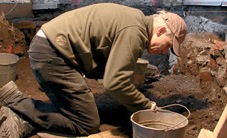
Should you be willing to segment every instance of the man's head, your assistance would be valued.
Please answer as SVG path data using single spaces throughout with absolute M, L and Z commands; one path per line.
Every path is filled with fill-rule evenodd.
M 168 49 L 171 48 L 175 55 L 180 56 L 180 46 L 183 41 L 185 38 L 187 32 L 187 28 L 185 23 L 183 19 L 179 16 L 176 14 L 170 12 L 162 11 L 161 11 L 157 14 L 153 15 L 154 19 L 152 36 L 150 41 L 150 45 L 148 47 L 148 52 L 151 53 L 158 54 L 163 53 L 167 53 Z

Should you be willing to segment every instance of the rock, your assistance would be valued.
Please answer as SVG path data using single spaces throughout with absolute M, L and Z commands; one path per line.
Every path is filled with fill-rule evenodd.
M 227 95 L 227 86 L 226 84 L 223 88 L 224 91 Z
M 145 75 L 146 76 L 156 76 L 160 75 L 160 72 L 158 68 L 154 65 L 150 64 L 148 64 L 147 69 Z
M 211 81 L 212 79 L 211 73 L 209 72 L 201 72 L 199 75 L 200 80 L 203 81 Z
M 227 80 L 226 82 L 227 77 L 226 79 L 227 75 L 227 64 L 225 62 L 218 68 L 217 72 L 216 77 L 215 75 L 217 82 L 220 84 L 218 85 L 222 85 L 226 84 Z

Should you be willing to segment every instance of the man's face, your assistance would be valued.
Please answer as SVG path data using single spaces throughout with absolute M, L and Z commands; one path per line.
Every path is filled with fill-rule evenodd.
M 173 45 L 173 41 L 170 37 L 170 36 L 165 35 L 167 34 L 162 34 L 154 33 L 147 48 L 148 53 L 153 54 L 167 54 L 169 47 L 170 49 Z

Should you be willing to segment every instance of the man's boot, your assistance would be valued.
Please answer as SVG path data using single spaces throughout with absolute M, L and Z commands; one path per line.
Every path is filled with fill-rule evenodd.
M 14 82 L 12 81 L 11 81 L 5 85 L 1 88 L 0 89 L 0 137 L 3 138 L 18 138 L 25 137 L 30 134 L 31 134 L 34 129 L 34 127 L 30 125 L 27 121 L 24 120 L 11 110 L 10 108 L 6 107 L 9 101 L 12 102 L 12 97 L 16 97 L 22 95 L 22 94 L 18 89 L 18 88 Z
M 10 81 L 1 88 L 0 89 L 0 104 L 4 106 L 8 104 L 9 100 L 10 100 L 15 97 L 23 94 L 18 90 L 18 89 L 17 85 L 12 81 Z
M 16 114 L 9 108 L 4 106 L 3 105 L 0 109 L 0 137 L 3 138 L 20 138 L 27 137 L 27 136 L 32 134 L 32 131 L 35 129 L 26 121 L 25 121 Z

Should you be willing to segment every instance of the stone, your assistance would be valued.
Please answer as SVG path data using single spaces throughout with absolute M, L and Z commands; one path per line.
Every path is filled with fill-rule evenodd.
M 211 73 L 209 72 L 201 72 L 199 75 L 200 80 L 203 81 L 211 81 L 212 79 Z
M 221 89 L 223 89 L 226 94 L 227 94 L 227 85 L 226 85 Z

